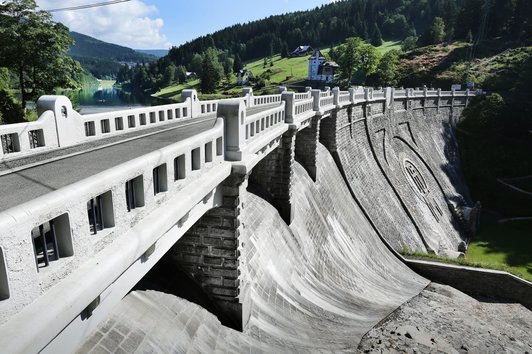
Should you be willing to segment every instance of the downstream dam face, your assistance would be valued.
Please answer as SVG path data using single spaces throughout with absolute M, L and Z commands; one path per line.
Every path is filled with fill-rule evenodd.
M 396 101 L 392 103 L 393 109 L 386 109 L 386 103 L 354 107 L 350 110 L 340 110 L 328 120 L 323 120 L 321 139 L 329 148 L 341 169 L 353 194 L 380 234 L 397 251 L 404 249 L 432 252 L 456 257 L 458 253 L 465 251 L 466 244 L 475 227 L 477 208 L 466 221 L 463 216 L 464 209 L 471 210 L 472 204 L 461 173 L 454 131 L 454 126 L 463 109 L 454 107 L 449 100 L 428 99 L 424 101 Z M 363 119 L 368 115 L 372 115 L 372 119 Z
M 196 304 L 164 292 L 150 290 L 130 292 L 77 353 L 84 353 L 94 349 L 119 348 L 126 352 L 187 353 L 238 353 L 261 352 L 267 353 L 362 352 L 387 351 L 415 346 L 425 353 L 435 349 L 448 353 L 463 347 L 479 352 L 496 352 L 502 348 L 526 349 L 527 334 L 532 328 L 532 314 L 520 305 L 502 306 L 483 304 L 449 287 L 433 286 L 425 289 L 431 283 L 409 269 L 385 247 L 371 224 L 353 198 L 332 156 L 324 146 L 319 144 L 315 182 L 301 164 L 294 163 L 295 216 L 289 227 L 271 204 L 254 193 L 245 192 L 241 217 L 247 235 L 243 249 L 240 283 L 242 302 L 243 327 L 241 332 L 222 325 L 214 315 Z M 164 262 L 175 263 L 175 254 L 170 251 L 165 257 Z M 480 340 L 481 336 L 499 338 L 485 343 Z M 454 330 L 456 317 L 459 312 L 460 327 Z M 512 342 L 509 333 L 519 339 L 520 343 Z M 464 339 L 464 332 L 478 334 Z M 490 315 L 499 318 L 492 325 Z

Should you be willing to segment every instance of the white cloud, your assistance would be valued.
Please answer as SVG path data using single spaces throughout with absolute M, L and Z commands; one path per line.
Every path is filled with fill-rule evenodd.
M 55 20 L 63 23 L 73 31 L 88 35 L 104 41 L 113 43 L 137 49 L 148 49 L 167 48 L 171 45 L 162 31 L 164 24 L 163 19 L 156 16 L 158 9 L 154 6 L 150 6 L 140 0 L 130 0 L 132 1 L 117 4 L 72 11 L 62 11 L 53 13 Z M 45 10 L 97 3 L 95 0 L 68 0 L 59 2 L 55 0 L 36 0 L 39 8 Z

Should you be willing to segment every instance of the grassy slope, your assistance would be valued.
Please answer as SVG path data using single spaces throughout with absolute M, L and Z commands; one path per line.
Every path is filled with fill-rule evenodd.
M 530 252 L 532 248 L 532 241 L 528 231 L 532 226 L 531 222 L 515 223 L 512 225 L 498 224 L 488 217 L 484 217 L 481 224 L 481 228 L 475 238 L 470 244 L 465 258 L 457 259 L 451 259 L 439 256 L 426 254 L 404 250 L 400 252 L 404 255 L 415 258 L 431 260 L 476 267 L 506 271 L 532 282 L 532 264 Z
M 255 91 L 259 94 L 272 91 L 279 85 L 287 85 L 292 84 L 306 80 L 308 73 L 308 56 L 289 58 L 281 58 L 279 54 L 272 57 L 273 67 L 268 66 L 264 67 L 264 58 L 262 58 L 246 63 L 246 67 L 257 77 L 269 69 L 273 72 L 268 84 L 265 88 Z M 171 86 L 164 88 L 155 94 L 154 96 L 172 99 L 178 99 L 182 90 L 191 88 L 199 90 L 199 80 L 194 80 L 183 84 Z M 378 47 L 378 51 L 382 54 L 393 49 L 400 49 L 400 42 L 390 41 L 385 41 L 382 46 Z M 219 90 L 219 97 L 224 91 L 227 95 L 238 96 L 241 91 L 241 87 L 226 87 Z M 329 49 L 323 49 L 321 53 L 328 54 Z M 233 76 L 232 81 L 236 81 L 236 76 Z

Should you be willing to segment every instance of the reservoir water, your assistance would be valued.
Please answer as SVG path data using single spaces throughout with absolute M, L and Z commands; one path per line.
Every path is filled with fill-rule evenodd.
M 109 85 L 103 86 L 84 86 L 81 90 L 65 92 L 64 94 L 68 96 L 72 102 L 74 107 L 81 114 L 88 114 L 112 111 L 149 106 L 159 105 L 169 103 L 167 101 L 138 93 L 133 93 L 127 92 Z

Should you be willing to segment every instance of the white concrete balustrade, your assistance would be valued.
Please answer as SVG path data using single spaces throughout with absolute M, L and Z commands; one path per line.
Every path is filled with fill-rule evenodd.
M 37 121 L 25 123 L 21 123 L 6 125 L 0 125 L 0 160 L 5 159 L 11 156 L 17 156 L 44 151 L 49 149 L 58 147 L 58 142 L 56 128 L 55 116 L 51 111 L 47 111 L 39 117 Z
M 73 118 L 78 119 L 83 123 L 84 133 L 81 139 L 82 142 L 107 136 L 126 133 L 135 130 L 150 128 L 156 125 L 168 124 L 177 119 L 186 119 L 191 118 L 191 103 L 188 98 L 185 103 L 156 106 L 145 108 L 140 108 L 93 114 L 84 115 L 80 115 L 76 112 L 72 112 Z M 209 110 L 209 113 L 214 113 Z
M 270 105 L 281 102 L 281 95 L 279 94 L 275 94 L 271 95 L 255 96 L 253 98 L 253 105 L 254 107 L 264 105 Z
M 221 100 L 199 101 L 195 90 L 184 90 L 182 94 L 184 102 L 182 103 L 132 109 L 94 114 L 82 115 L 73 110 L 71 102 L 65 96 L 42 96 L 37 103 L 39 119 L 34 122 L 0 126 L 0 161 L 44 152 L 51 149 L 71 146 L 99 139 L 163 125 L 183 120 L 216 116 Z M 337 88 L 320 91 L 307 87 L 305 93 L 295 93 L 293 99 L 287 105 L 287 123 L 292 122 L 293 117 L 303 115 L 306 120 L 311 109 L 317 112 L 330 110 L 334 108 L 366 101 L 386 100 L 386 90 L 358 87 L 343 92 Z M 452 91 L 430 90 L 425 88 L 421 90 L 405 89 L 396 90 L 391 93 L 395 98 L 434 97 L 467 97 L 475 94 L 468 91 Z M 243 89 L 244 97 L 240 98 L 246 108 L 259 108 L 281 103 L 283 94 L 289 93 L 283 87 L 280 94 L 254 96 L 251 88 Z M 290 105 L 296 106 L 293 111 Z M 309 107 L 312 100 L 313 108 Z
M 295 93 L 295 99 L 296 101 L 310 99 L 312 97 L 311 94 L 310 89 L 309 91 L 302 93 Z
M 230 164 L 224 161 L 223 119 L 218 119 L 214 127 L 202 133 L 175 143 L 72 184 L 0 213 L 0 243 L 9 281 L 8 294 L 0 302 L 0 323 L 5 321 L 44 293 L 59 281 L 75 271 L 78 267 L 127 233 L 136 224 L 177 194 L 187 195 L 192 187 L 203 191 L 203 197 L 211 192 L 212 188 L 203 189 L 198 183 L 203 175 L 222 170 L 226 171 L 216 178 L 215 186 L 222 182 L 230 172 Z M 35 229 L 51 220 L 55 221 L 54 253 L 47 265 L 41 261 L 35 241 Z M 128 261 L 134 262 L 151 244 L 138 245 L 134 254 L 128 255 Z M 91 218 L 92 200 L 96 200 L 97 217 Z M 124 260 L 122 270 L 116 269 L 117 276 L 130 265 Z M 136 240 L 128 240 L 135 244 Z M 194 205 L 184 205 L 189 208 Z

